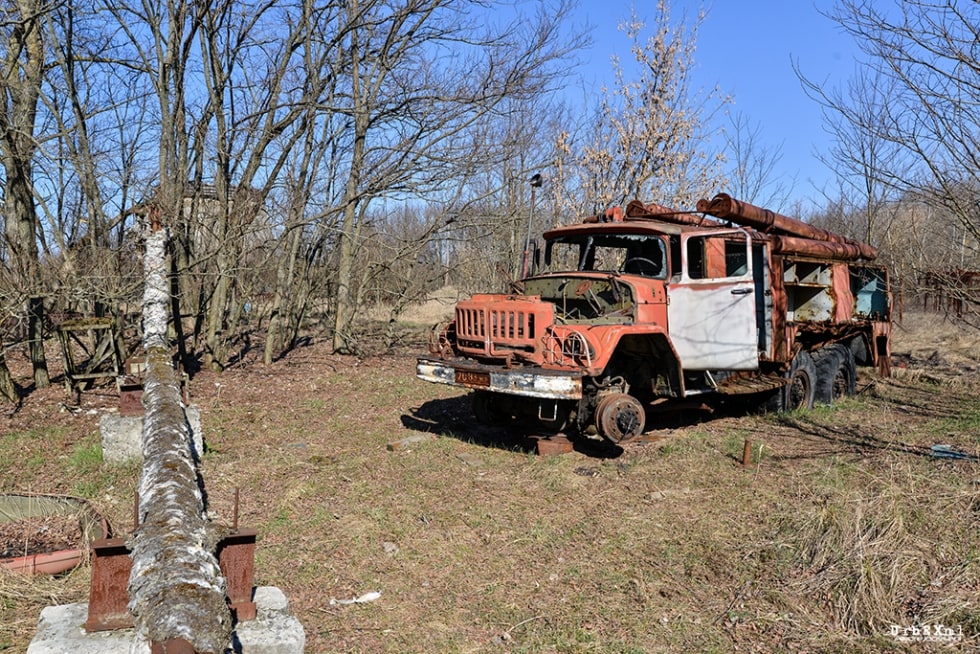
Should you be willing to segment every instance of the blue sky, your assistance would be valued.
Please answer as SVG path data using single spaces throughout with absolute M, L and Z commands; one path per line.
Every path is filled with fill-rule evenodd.
M 809 79 L 832 87 L 841 85 L 853 74 L 857 46 L 837 25 L 819 13 L 833 9 L 833 0 L 716 0 L 706 4 L 693 0 L 672 0 L 671 19 L 693 21 L 700 6 L 705 5 L 708 12 L 698 35 L 696 61 L 695 86 L 707 90 L 715 86 L 734 97 L 731 112 L 741 112 L 752 124 L 761 124 L 761 139 L 768 148 L 782 146 L 780 173 L 784 185 L 793 184 L 792 198 L 822 204 L 821 188 L 833 188 L 833 174 L 817 159 L 816 152 L 827 152 L 831 143 L 823 125 L 820 107 L 806 95 L 791 65 L 794 60 Z M 629 14 L 632 4 L 641 18 L 654 16 L 655 0 L 581 0 L 578 17 L 592 26 L 593 45 L 588 53 L 583 53 L 582 77 L 599 85 L 612 79 L 610 57 L 615 52 L 624 63 L 630 59 L 629 44 L 616 25 Z

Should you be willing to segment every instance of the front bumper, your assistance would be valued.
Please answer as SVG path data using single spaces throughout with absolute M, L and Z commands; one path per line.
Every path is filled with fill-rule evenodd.
M 510 369 L 494 366 L 420 358 L 417 363 L 417 377 L 426 381 L 507 394 L 549 399 L 578 400 L 582 395 L 582 373 L 536 369 Z

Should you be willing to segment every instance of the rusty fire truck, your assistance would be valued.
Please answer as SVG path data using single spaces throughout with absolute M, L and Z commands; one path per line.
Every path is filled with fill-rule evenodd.
M 544 248 L 535 252 L 535 269 L 505 294 L 478 294 L 456 304 L 454 320 L 433 329 L 429 355 L 418 358 L 416 375 L 423 380 L 473 389 L 473 412 L 480 421 L 493 422 L 516 417 L 533 419 L 552 429 L 622 443 L 643 433 L 650 410 L 737 399 L 778 410 L 805 409 L 855 393 L 856 365 L 875 366 L 883 376 L 889 373 L 892 301 L 887 270 L 869 263 L 878 255 L 874 247 L 720 194 L 697 203 L 697 213 L 637 202 L 544 233 Z

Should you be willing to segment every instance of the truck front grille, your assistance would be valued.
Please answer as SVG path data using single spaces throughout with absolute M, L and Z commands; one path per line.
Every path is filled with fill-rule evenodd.
M 471 300 L 458 304 L 456 311 L 456 327 L 457 345 L 462 351 L 472 354 L 488 356 L 506 356 L 515 351 L 534 352 L 542 330 L 553 322 L 553 305 L 528 299 L 494 298 L 476 296 Z

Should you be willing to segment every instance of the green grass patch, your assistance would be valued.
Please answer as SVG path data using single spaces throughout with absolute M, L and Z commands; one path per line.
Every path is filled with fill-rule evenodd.
M 103 462 L 103 456 L 101 443 L 96 440 L 89 443 L 80 443 L 75 446 L 69 457 L 69 464 L 76 469 L 77 474 L 86 475 L 96 472 L 101 466 Z

